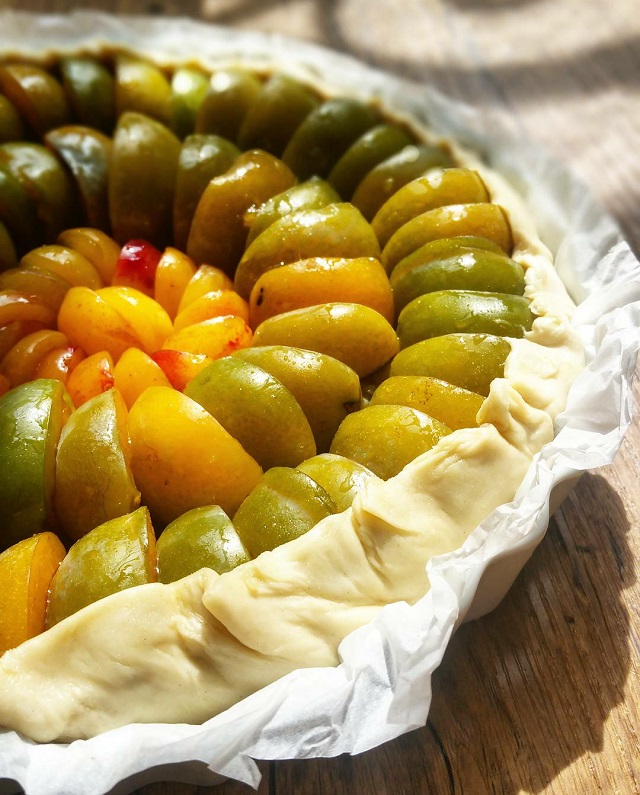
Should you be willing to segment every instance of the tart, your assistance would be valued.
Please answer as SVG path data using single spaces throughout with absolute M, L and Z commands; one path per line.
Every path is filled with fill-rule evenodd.
M 23 455 L 25 474 L 16 480 L 8 447 L 1 471 L 5 537 L 38 559 L 38 599 L 47 606 L 47 628 L 0 657 L 0 724 L 40 743 L 90 738 L 132 723 L 200 724 L 295 670 L 337 666 L 344 639 L 382 614 L 387 605 L 416 604 L 429 592 L 428 561 L 460 548 L 495 509 L 513 500 L 535 457 L 554 436 L 554 423 L 583 364 L 583 345 L 571 322 L 574 307 L 522 200 L 503 178 L 468 150 L 372 97 L 354 96 L 296 64 L 237 62 L 186 64 L 114 48 L 6 62 L 0 70 L 8 138 L 0 147 L 2 172 L 29 215 L 3 209 L 1 307 L 5 312 L 2 372 L 8 388 L 0 407 L 4 428 L 17 427 L 35 404 L 47 407 L 38 432 L 45 440 L 37 468 Z M 219 563 L 180 539 L 213 529 L 218 538 L 233 534 Z M 329 464 L 347 467 L 348 495 L 339 493 Z M 114 579 L 110 551 L 116 546 L 126 560 Z M 300 378 L 301 361 L 318 377 Z M 44 181 L 29 171 L 37 157 Z M 106 476 L 97 461 L 115 461 Z

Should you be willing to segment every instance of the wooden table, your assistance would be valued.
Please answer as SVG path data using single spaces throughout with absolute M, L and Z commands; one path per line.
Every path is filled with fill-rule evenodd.
M 640 793 L 640 639 L 640 595 L 634 562 L 640 551 L 640 506 L 636 491 L 640 449 L 640 426 L 634 424 L 614 465 L 586 475 L 552 520 L 549 533 L 501 606 L 490 616 L 462 628 L 453 639 L 435 679 L 433 705 L 427 726 L 364 755 L 330 760 L 260 763 L 264 774 L 259 793 L 357 795 L 528 793 L 562 795 Z M 514 117 L 525 132 L 572 167 L 618 219 L 633 248 L 640 251 L 640 18 L 635 0 L 365 0 L 147 0 L 95 0 L 81 4 L 62 0 L 22 0 L 0 6 L 47 12 L 83 7 L 121 13 L 181 14 L 237 27 L 279 32 L 328 45 L 395 72 L 432 83 L 449 94 Z M 251 790 L 232 782 L 213 789 L 167 783 L 145 786 L 138 795 L 237 795 Z

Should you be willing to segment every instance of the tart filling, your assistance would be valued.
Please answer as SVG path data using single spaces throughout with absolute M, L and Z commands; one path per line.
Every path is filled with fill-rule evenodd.
M 337 665 L 339 644 L 351 631 L 369 622 L 385 605 L 402 600 L 414 604 L 429 588 L 425 565 L 435 555 L 457 549 L 491 510 L 513 498 L 534 456 L 553 436 L 553 421 L 564 406 L 569 387 L 582 366 L 582 348 L 570 322 L 573 306 L 517 195 L 471 154 L 447 141 L 446 148 L 454 166 L 473 170 L 487 190 L 493 207 L 504 213 L 512 240 L 511 258 L 525 270 L 524 294 L 533 320 L 517 339 L 509 333 L 501 338 L 509 348 L 502 374 L 491 381 L 477 415 L 477 426 L 449 431 L 406 466 L 370 478 L 346 510 L 332 513 L 304 534 L 220 575 L 206 567 L 170 584 L 150 583 L 96 600 L 0 658 L 0 724 L 41 742 L 89 737 L 125 724 L 140 722 L 201 722 L 296 668 Z M 303 127 L 314 108 L 303 96 L 287 136 L 280 129 L 275 141 L 259 129 L 260 113 L 254 113 L 254 123 L 225 132 L 248 143 L 258 140 L 279 152 L 301 180 L 333 174 L 333 182 L 355 202 L 363 180 L 349 180 L 351 169 L 323 160 L 323 127 Z M 211 256 L 223 267 L 235 268 L 236 290 L 249 299 L 257 282 L 268 274 L 269 231 L 288 224 L 286 217 L 274 221 L 252 240 L 235 242 L 229 229 L 215 229 L 225 245 L 213 246 L 203 221 L 209 199 L 204 192 L 194 208 L 186 248 L 199 265 Z M 402 218 L 395 232 L 377 215 L 382 264 L 391 272 L 413 255 L 413 217 Z M 140 220 L 132 211 L 140 197 L 136 194 L 126 210 L 111 197 L 109 209 L 116 239 L 123 244 L 147 222 L 148 237 L 163 246 L 164 225 L 153 212 Z M 113 142 L 117 152 L 109 182 L 127 181 L 127 140 L 154 127 L 137 109 L 121 120 Z M 359 240 L 357 252 L 321 250 L 323 256 L 376 258 L 375 236 L 370 250 Z M 371 368 L 355 355 L 348 363 L 364 380 L 393 356 L 393 349 Z M 416 343 L 411 301 L 404 309 L 404 353 Z M 269 317 L 253 330 L 262 345 L 279 338 Z M 448 201 L 445 228 L 453 229 L 468 205 Z M 283 174 L 281 167 L 259 155 L 244 161 L 237 175 L 260 164 Z M 343 122 L 337 97 L 328 114 L 332 136 Z M 358 138 L 371 128 L 372 109 L 361 105 Z M 315 256 L 296 239 L 297 261 Z M 256 220 L 270 197 L 260 196 L 252 210 Z M 391 366 L 391 376 L 404 374 L 399 355 Z M 154 348 L 146 327 L 137 332 L 143 342 Z M 416 129 L 417 141 L 434 141 L 428 132 Z M 101 218 L 101 210 L 88 201 L 86 210 Z M 330 228 L 332 214 L 321 215 L 323 229 Z M 54 149 L 61 137 L 45 133 Z M 285 179 L 275 193 L 280 196 L 288 189 Z M 174 518 L 168 507 L 162 525 Z M 243 498 L 230 499 L 234 512 Z M 257 313 L 263 303 L 250 304 Z M 432 308 L 427 323 L 438 313 Z M 119 355 L 131 348 L 127 341 Z

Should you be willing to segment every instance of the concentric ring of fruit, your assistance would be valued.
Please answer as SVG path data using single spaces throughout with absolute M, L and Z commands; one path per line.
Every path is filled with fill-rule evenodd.
M 326 98 L 296 79 L 278 74 L 266 77 L 236 69 L 207 73 L 189 67 L 168 71 L 122 53 L 109 59 L 67 57 L 49 67 L 17 63 L 0 66 L 0 392 L 0 627 L 0 653 L 112 592 L 154 580 L 169 582 L 207 565 L 221 573 L 304 533 L 326 516 L 345 509 L 370 478 L 388 478 L 457 428 L 472 426 L 493 379 L 502 375 L 510 338 L 522 336 L 533 323 L 521 266 L 513 260 L 510 224 L 476 171 L 456 166 L 445 146 L 419 142 L 411 131 L 361 101 L 343 97 Z

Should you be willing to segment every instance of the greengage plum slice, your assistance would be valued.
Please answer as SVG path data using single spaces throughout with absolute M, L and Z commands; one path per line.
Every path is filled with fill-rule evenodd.
M 376 310 L 392 324 L 394 320 L 394 298 L 386 272 L 378 260 L 372 257 L 344 258 L 314 257 L 285 265 L 263 274 L 254 285 L 250 297 L 250 310 L 251 324 L 254 328 L 268 318 L 288 311 L 318 304 L 336 302 L 358 303 Z
M 0 513 L 3 519 L 0 535 L 0 548 L 5 548 L 43 529 L 44 524 L 53 518 L 52 504 L 54 487 L 56 450 L 62 429 L 72 410 L 71 402 L 62 384 L 57 380 L 39 379 L 21 385 L 7 393 L 0 399 L 0 491 Z
M 250 556 L 255 557 L 303 535 L 310 530 L 319 522 L 336 511 L 335 503 L 327 493 L 317 482 L 301 471 L 284 467 L 274 467 L 266 472 L 260 481 L 247 497 L 233 517 L 233 524 Z
M 47 244 L 34 249 L 23 256 L 20 262 L 20 268 L 40 270 L 55 274 L 64 279 L 71 285 L 88 287 L 95 290 L 103 286 L 103 281 L 98 271 L 92 263 L 79 252 L 63 245 L 55 244 Z
M 121 248 L 116 242 L 103 231 L 89 227 L 78 227 L 65 230 L 58 235 L 57 243 L 65 248 L 73 250 L 85 257 L 96 269 L 105 284 L 110 284 L 114 277 Z
M 391 362 L 390 376 L 415 375 L 429 376 L 443 380 L 486 397 L 489 393 L 491 382 L 496 378 L 503 377 L 505 361 L 511 349 L 510 343 L 505 338 L 489 334 L 473 333 L 455 333 L 423 340 L 402 350 Z
M 44 532 L 23 540 L 12 546 L 0 554 L 0 655 L 44 631 L 48 592 L 53 577 L 66 551 L 59 539 L 52 532 Z
M 132 111 L 143 114 L 166 124 L 170 123 L 171 115 L 171 87 L 167 78 L 160 68 L 148 61 L 125 54 L 119 54 L 116 59 L 115 66 L 115 100 L 117 117 L 121 117 L 124 113 Z
M 114 238 L 122 244 L 133 239 L 145 239 L 161 249 L 169 242 L 172 220 L 175 183 L 181 146 L 179 139 L 163 124 L 141 113 L 129 111 L 120 116 L 114 135 L 108 182 L 109 213 L 111 220 Z
M 47 70 L 35 65 L 23 63 L 0 66 L 0 90 L 13 104 L 35 133 L 40 136 L 53 128 L 67 123 L 70 117 L 69 107 L 66 96 L 61 85 Z
M 257 346 L 268 345 L 286 345 L 315 351 L 334 357 L 352 368 L 360 377 L 364 377 L 379 369 L 399 351 L 399 342 L 394 329 L 384 317 L 374 310 L 358 304 L 334 302 L 290 311 L 266 320 L 256 329 L 253 344 Z
M 159 575 L 159 581 L 165 583 L 173 582 L 205 567 L 222 574 L 251 559 L 230 519 L 219 506 L 203 506 L 187 512 L 167 526 L 157 541 L 157 551 Z
M 397 329 L 401 345 L 404 348 L 425 339 L 453 333 L 483 333 L 520 338 L 531 328 L 533 318 L 528 300 L 521 296 L 485 292 L 458 290 L 442 290 L 428 293 L 413 300 L 400 312 Z
M 124 401 L 117 389 L 111 389 L 85 402 L 72 414 L 61 433 L 56 459 L 54 506 L 56 516 L 69 538 L 78 539 L 100 524 L 133 511 L 140 504 L 140 494 L 134 483 L 129 463 L 130 459 L 129 440 L 127 430 L 127 411 Z
M 209 88 L 210 77 L 201 70 L 188 67 L 176 68 L 171 78 L 171 91 L 170 104 L 171 128 L 179 138 L 183 139 L 194 132 L 198 110 Z
M 11 238 L 18 256 L 40 244 L 44 237 L 43 221 L 38 217 L 35 198 L 31 196 L 22 182 L 0 160 L 0 219 Z
M 100 525 L 74 543 L 61 563 L 52 581 L 47 616 L 47 626 L 51 627 L 75 612 L 105 597 L 131 587 L 157 581 L 155 542 L 155 537 L 148 510 L 143 506 L 132 513 L 112 519 Z
M 453 430 L 465 427 L 477 427 L 476 417 L 484 398 L 480 395 L 437 378 L 425 376 L 394 376 L 385 380 L 377 387 L 370 400 L 370 405 L 387 404 L 407 406 L 423 412 L 443 423 Z
M 20 267 L 9 269 L 0 274 L 0 290 L 13 290 L 37 298 L 51 307 L 54 311 L 58 311 L 67 292 L 71 286 L 70 282 L 49 270 L 31 269 Z
M 0 94 L 0 143 L 11 141 L 20 140 L 25 137 L 25 131 L 22 119 L 15 106 L 6 96 Z
M 185 390 L 186 395 L 199 403 L 222 425 L 265 470 L 273 466 L 286 466 L 293 467 L 316 453 L 315 441 L 309 424 L 302 409 L 290 391 L 276 378 L 259 366 L 238 358 L 226 357 L 210 364 L 189 383 Z
M 261 275 L 267 271 L 295 261 L 315 256 L 326 257 L 380 257 L 380 251 L 377 239 L 370 226 L 355 207 L 347 203 L 335 203 L 316 209 L 299 210 L 286 215 L 269 226 L 249 245 L 239 261 L 234 280 L 236 291 L 247 300 L 255 283 Z
M 396 475 L 409 463 L 434 446 L 452 431 L 445 424 L 418 410 L 404 406 L 379 404 L 369 406 L 345 418 L 334 438 L 330 452 L 356 461 L 384 480 Z
M 367 467 L 343 456 L 330 453 L 323 453 L 306 460 L 298 465 L 297 469 L 306 474 L 323 487 L 333 500 L 339 513 L 350 507 L 356 495 L 363 490 L 367 482 L 377 477 Z
M 241 69 L 225 69 L 216 71 L 211 77 L 209 88 L 201 103 L 196 120 L 196 132 L 216 134 L 231 141 L 236 141 L 243 119 L 256 100 L 262 88 L 262 82 L 249 72 Z
M 76 116 L 82 124 L 89 125 L 109 135 L 115 126 L 115 81 L 109 70 L 95 58 L 74 57 L 61 58 L 60 65 L 63 87 Z
M 271 345 L 273 346 L 251 347 L 235 352 L 233 356 L 261 367 L 280 381 L 293 395 L 301 407 L 313 431 L 318 451 L 323 452 L 328 450 L 335 432 L 346 415 L 361 408 L 361 391 L 359 377 L 355 371 L 334 357 L 317 352 L 289 346 Z
M 243 500 L 260 479 L 262 471 L 258 464 L 209 412 L 192 399 L 170 387 L 151 387 L 142 393 L 129 412 L 129 430 L 132 454 L 131 466 L 136 484 L 141 491 L 143 504 L 148 505 L 155 522 L 162 528 L 188 510 L 204 505 L 218 504 L 229 515 L 233 515 Z
M 441 260 L 470 252 L 488 252 L 497 254 L 501 256 L 505 256 L 504 252 L 497 243 L 485 237 L 470 235 L 461 235 L 459 236 L 438 238 L 425 243 L 399 262 L 391 271 L 390 278 L 392 285 L 399 279 L 415 267 L 422 266 L 436 260 Z

